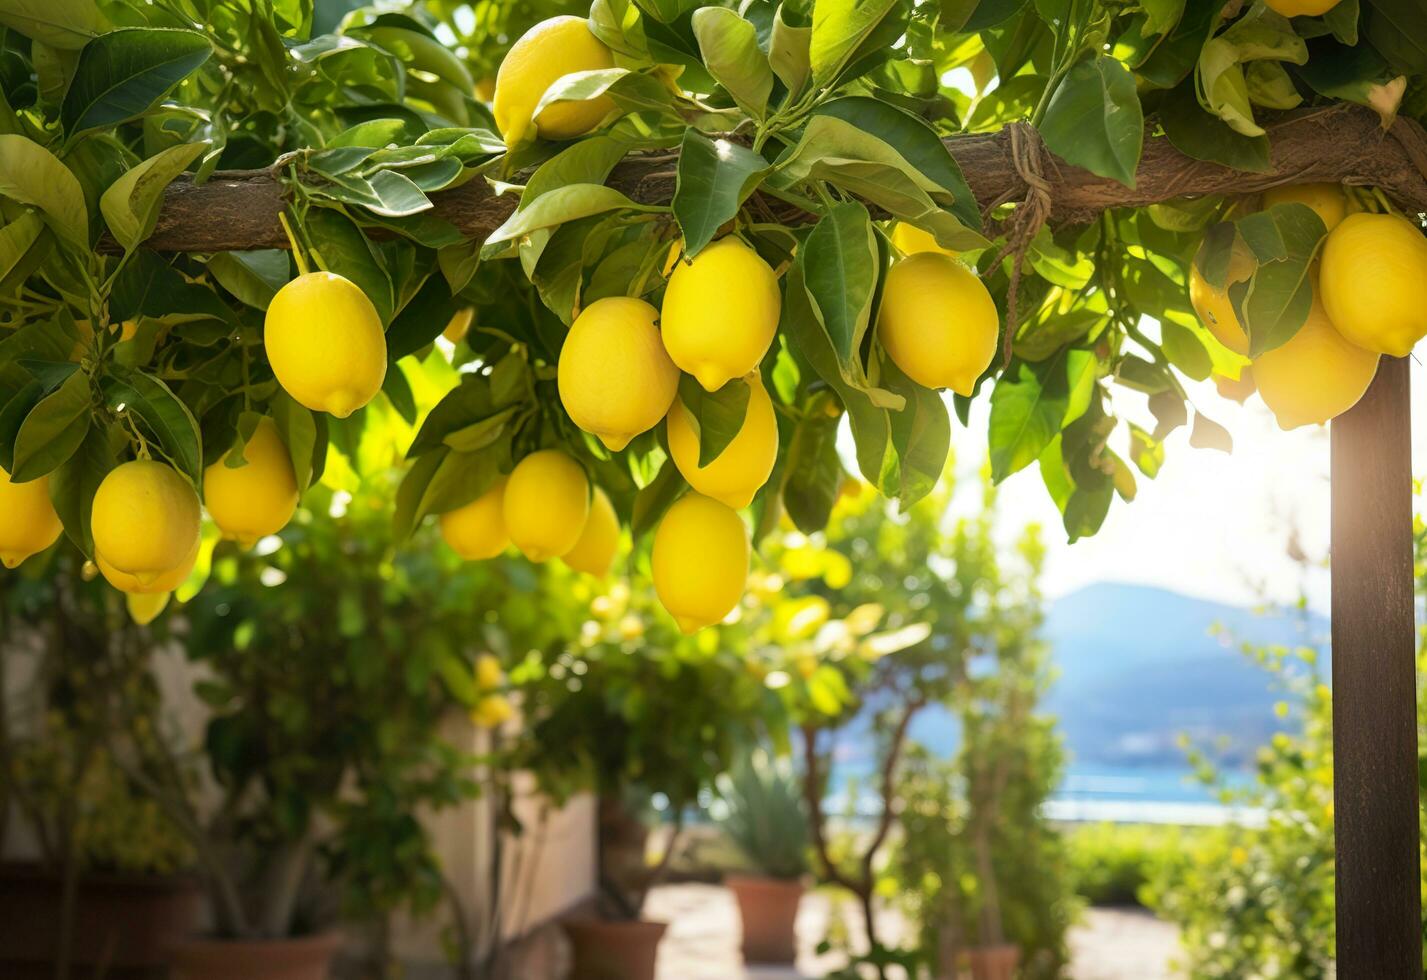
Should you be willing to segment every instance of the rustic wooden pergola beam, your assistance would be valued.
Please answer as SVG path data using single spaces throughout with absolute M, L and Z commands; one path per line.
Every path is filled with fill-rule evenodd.
M 1427 134 L 1414 120 L 1400 119 L 1384 132 L 1376 114 L 1360 106 L 1341 105 L 1289 114 L 1269 127 L 1272 163 L 1265 173 L 1248 173 L 1185 156 L 1162 135 L 1147 138 L 1134 189 L 1057 160 L 1046 177 L 1051 182 L 1052 224 L 1086 223 L 1110 208 L 1141 207 L 1184 197 L 1250 193 L 1283 184 L 1328 181 L 1378 187 L 1404 210 L 1427 212 Z M 283 187 L 269 170 L 219 172 L 201 186 L 183 177 L 168 187 L 155 231 L 144 245 L 163 252 L 208 252 L 288 247 L 278 216 L 285 203 Z M 981 208 L 1000 201 L 1025 199 L 1027 188 L 1012 162 L 1009 135 L 1004 132 L 951 137 L 946 141 Z M 472 180 L 462 186 L 433 194 L 434 212 L 472 239 L 484 239 L 509 216 L 517 201 L 514 194 L 497 195 L 484 180 Z M 617 166 L 607 182 L 641 204 L 668 204 L 675 188 L 675 166 L 667 154 L 632 156 Z M 793 222 L 805 217 L 782 202 L 769 201 L 776 214 Z

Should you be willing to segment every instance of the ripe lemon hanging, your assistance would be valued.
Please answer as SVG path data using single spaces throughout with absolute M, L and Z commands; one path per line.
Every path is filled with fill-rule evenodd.
M 1266 5 L 1274 11 L 1286 17 L 1305 16 L 1320 16 L 1336 6 L 1339 0 L 1266 0 Z
M 1249 279 L 1256 267 L 1252 253 L 1241 242 L 1236 241 L 1232 248 L 1225 285 L 1222 289 L 1215 288 L 1203 277 L 1196 264 L 1191 263 L 1189 279 L 1189 294 L 1190 302 L 1201 322 L 1219 342 L 1233 352 L 1243 355 L 1248 352 L 1248 337 L 1239 321 L 1228 292 L 1229 286 Z
M 130 593 L 125 596 L 126 606 L 133 621 L 139 625 L 146 625 L 153 621 L 168 605 L 171 593 L 166 591 L 153 594 Z
M 617 106 L 607 95 L 584 101 L 560 102 L 547 106 L 532 123 L 532 116 L 547 89 L 560 78 L 571 73 L 615 67 L 612 52 L 590 31 L 587 19 L 573 16 L 556 16 L 538 23 L 517 40 L 503 59 L 496 76 L 493 105 L 494 119 L 506 144 L 513 146 L 537 134 L 544 139 L 564 140 L 580 136 L 596 127 Z
M 574 547 L 583 531 L 589 512 L 590 488 L 585 472 L 575 460 L 559 450 L 541 450 L 526 456 L 510 474 L 503 496 L 503 512 L 506 529 L 512 541 L 529 560 L 540 562 L 564 555 Z
M 114 568 L 96 548 L 94 561 L 97 568 L 107 581 L 115 588 L 130 595 L 154 595 L 167 593 L 176 589 L 186 581 L 193 569 L 199 552 L 200 542 L 195 541 L 190 551 L 178 565 L 159 574 L 146 582 L 133 575 Z
M 664 417 L 677 393 L 679 372 L 666 351 L 656 323 L 658 311 L 640 298 L 606 297 L 589 304 L 574 321 L 561 347 L 558 363 L 558 386 L 561 402 L 571 418 L 581 429 L 595 435 L 612 451 L 622 450 L 633 437 L 653 427 Z
M 53 544 L 62 530 L 62 524 L 51 502 L 48 475 L 23 483 L 12 483 L 6 470 L 0 467 L 0 564 L 7 568 L 14 568 L 27 558 L 44 550 Z
M 932 234 L 914 225 L 898 221 L 894 226 L 890 237 L 893 245 L 905 256 L 925 252 L 934 252 L 954 257 L 958 254 L 955 250 L 947 249 L 939 245 Z
M 1283 203 L 1298 203 L 1305 204 L 1317 213 L 1328 231 L 1332 231 L 1346 216 L 1348 209 L 1348 199 L 1341 186 L 1334 183 L 1314 183 L 1297 185 L 1285 185 L 1264 191 L 1262 203 L 1264 209 Z
M 657 528 L 652 549 L 652 576 L 657 596 L 685 635 L 723 620 L 739 603 L 748 578 L 750 547 L 747 529 L 737 512 L 726 505 L 692 491 L 671 505 Z
M 1253 371 L 1260 395 L 1284 430 L 1326 422 L 1352 407 L 1366 391 L 1376 371 L 1380 355 L 1349 343 L 1335 327 L 1316 296 L 1308 318 L 1293 338 L 1281 346 L 1263 354 L 1253 362 Z
M 493 654 L 485 653 L 477 657 L 474 671 L 476 685 L 479 690 L 486 691 L 494 690 L 502 685 L 504 681 L 504 672 L 499 658 Z
M 608 573 L 617 552 L 620 534 L 619 522 L 611 501 L 602 488 L 595 486 L 587 520 L 580 537 L 573 548 L 563 556 L 564 563 L 575 570 L 602 578 Z
M 1319 283 L 1323 305 L 1334 326 L 1350 342 L 1366 349 L 1399 357 L 1406 356 L 1427 331 L 1427 302 L 1423 302 L 1427 283 L 1427 238 L 1411 223 L 1398 215 L 1358 213 L 1347 216 L 1329 235 L 1323 247 Z
M 153 460 L 132 460 L 116 467 L 103 478 L 93 498 L 91 526 L 95 549 L 115 570 L 128 574 L 147 589 L 160 576 L 180 566 L 196 549 L 199 538 L 201 514 L 198 497 L 191 484 L 169 465 Z
M 781 298 L 775 274 L 757 252 L 732 235 L 709 245 L 690 261 L 679 262 L 668 282 L 660 316 L 663 341 L 671 360 L 683 371 L 693 375 L 707 391 L 716 391 L 731 379 L 746 375 L 757 367 L 772 342 L 780 318 Z
M 484 729 L 493 729 L 500 726 L 512 718 L 514 714 L 514 710 L 508 699 L 502 695 L 494 694 L 481 697 L 471 712 L 471 720 L 478 727 Z
M 947 388 L 969 397 L 977 380 L 996 354 L 1000 318 L 989 292 L 976 274 L 958 261 L 938 252 L 922 252 L 897 261 L 886 274 L 877 328 L 878 337 L 893 362 L 914 381 L 928 388 Z
M 344 418 L 370 401 L 381 388 L 387 367 L 387 348 L 382 323 L 372 302 L 353 282 L 332 273 L 314 272 L 298 276 L 279 290 L 266 311 L 264 345 L 270 365 L 279 383 L 297 401 L 309 409 Z
M 703 467 L 699 466 L 700 438 L 683 403 L 677 400 L 668 413 L 667 432 L 670 453 L 679 471 L 694 490 L 736 509 L 748 506 L 757 492 L 768 480 L 776 459 L 778 444 L 777 422 L 771 401 L 758 375 L 754 373 L 730 384 L 748 384 L 749 390 L 747 409 L 741 428 L 720 454 Z
M 504 508 L 504 494 L 507 481 L 503 476 L 488 490 L 469 503 L 440 515 L 439 522 L 441 533 L 448 545 L 465 560 L 483 560 L 495 557 L 503 552 L 511 541 L 505 527 Z
M 297 506 L 299 494 L 293 463 L 275 423 L 265 416 L 259 422 L 243 450 L 245 465 L 233 469 L 221 458 L 204 470 L 204 501 L 208 511 L 224 537 L 236 541 L 241 548 L 248 549 L 261 538 L 278 532 L 289 522 Z

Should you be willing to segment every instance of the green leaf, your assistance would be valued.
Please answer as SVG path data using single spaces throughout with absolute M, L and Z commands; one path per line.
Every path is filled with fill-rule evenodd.
M 0 134 L 0 196 L 38 208 L 52 227 L 61 235 L 80 247 L 88 246 L 88 213 L 83 191 L 76 176 L 48 150 L 25 137 L 12 134 Z
M 47 231 L 44 220 L 37 212 L 27 211 L 14 220 L 0 227 L 0 294 L 4 294 L 17 287 L 30 275 L 48 250 L 42 240 Z
M 845 475 L 836 448 L 838 421 L 823 414 L 811 412 L 798 421 L 789 447 L 785 467 L 786 478 L 783 489 L 783 501 L 788 514 L 800 531 L 811 534 L 824 529 L 837 498 Z
M 790 24 L 786 16 L 788 4 L 779 5 L 774 17 L 769 44 L 768 59 L 772 70 L 784 84 L 791 95 L 796 96 L 800 93 L 807 81 L 810 73 L 810 46 L 812 31 L 811 26 L 798 26 Z
M 151 234 L 156 224 L 165 188 L 211 145 L 208 141 L 173 145 L 127 171 L 104 192 L 100 200 L 100 208 L 115 240 L 127 250 L 134 248 Z
M 688 486 L 673 460 L 666 458 L 657 475 L 635 495 L 630 524 L 631 534 L 636 542 L 646 533 L 656 527 L 665 512 L 684 492 Z
M 45 45 L 64 50 L 78 50 L 106 29 L 107 23 L 95 0 L 3 0 L 0 4 L 0 23 Z
M 1047 146 L 1060 158 L 1100 176 L 1115 179 L 1131 187 L 1135 187 L 1135 173 L 1141 154 L 1144 129 L 1143 115 L 1133 76 L 1117 59 L 1103 55 L 1077 63 L 1066 75 L 1050 101 L 1040 132 Z
M 1427 36 L 1421 27 L 1427 22 L 1427 4 L 1420 0 L 1365 0 L 1362 33 L 1397 72 L 1409 75 L 1427 74 Z
M 897 6 L 897 0 L 816 0 L 813 6 L 812 24 L 809 48 L 809 63 L 814 84 L 825 85 L 833 80 L 858 50 L 862 43 Z
M 142 114 L 161 99 L 171 88 L 205 62 L 212 55 L 212 46 L 205 36 L 194 31 L 156 28 L 124 28 L 99 36 L 85 46 L 61 107 L 61 122 L 68 136 L 90 129 L 111 126 Z
M 1310 267 L 1327 232 L 1323 222 L 1310 207 L 1298 203 L 1286 203 L 1249 215 L 1237 222 L 1239 233 L 1258 259 L 1259 266 L 1247 284 L 1230 285 L 1229 294 L 1249 337 L 1249 357 L 1256 357 L 1289 341 L 1306 320 L 1312 307 L 1313 295 Z
M 90 427 L 76 451 L 62 464 L 50 474 L 50 497 L 68 537 L 86 556 L 94 554 L 91 524 L 92 502 L 99 485 L 114 465 L 115 456 L 109 439 L 101 427 Z
M 694 12 L 692 26 L 705 65 L 714 78 L 727 90 L 741 108 L 756 120 L 763 118 L 773 86 L 773 74 L 768 58 L 760 48 L 757 31 L 753 24 L 728 8 L 708 6 Z
M 705 467 L 717 458 L 737 435 L 743 426 L 750 394 L 749 382 L 742 378 L 732 379 L 715 392 L 709 393 L 691 375 L 681 375 L 679 387 L 679 410 L 685 411 L 699 439 L 699 467 Z
M 286 251 L 278 249 L 238 252 L 224 252 L 211 255 L 206 267 L 221 286 L 241 302 L 257 309 L 266 310 L 276 293 L 290 278 L 290 258 Z
M 373 303 L 384 325 L 390 324 L 396 304 L 393 285 L 380 251 L 375 248 L 352 219 L 335 208 L 313 207 L 305 214 L 304 227 L 320 267 L 351 280 Z
M 1049 360 L 1032 364 L 1020 362 L 998 380 L 992 392 L 989 431 L 990 460 L 993 480 L 998 483 L 1038 459 L 1054 437 L 1083 413 L 1093 392 L 1097 362 L 1093 351 L 1069 349 Z
M 677 167 L 677 181 L 672 203 L 672 210 L 684 235 L 684 251 L 690 257 L 698 254 L 713 238 L 719 227 L 736 217 L 741 207 L 771 167 L 761 155 L 725 139 L 712 139 L 689 126 L 685 131 Z
M 874 230 L 867 209 L 858 201 L 834 205 L 819 221 L 805 242 L 803 265 L 806 290 L 814 311 L 830 339 L 844 376 L 855 378 L 862 376 L 861 367 L 854 362 L 861 356 L 861 347 L 870 323 L 872 303 L 878 280 L 880 258 Z
M 546 192 L 515 212 L 485 240 L 490 245 L 519 238 L 541 228 L 549 228 L 566 222 L 616 209 L 625 209 L 646 212 L 663 210 L 656 206 L 637 204 L 615 188 L 597 184 L 579 183 L 556 188 Z
M 897 454 L 897 497 L 900 508 L 904 511 L 929 493 L 936 485 L 942 474 L 950 449 L 950 419 L 944 400 L 935 392 L 913 382 L 888 358 L 882 366 L 888 386 L 906 398 L 907 404 L 902 411 L 890 413 L 891 439 Z
M 89 375 L 76 371 L 56 390 L 39 401 L 25 418 L 16 434 L 11 479 L 15 482 L 26 482 L 49 473 L 70 458 L 84 440 L 91 424 L 92 392 Z
M 174 467 L 189 478 L 195 487 L 201 486 L 203 463 L 202 443 L 198 425 L 188 407 L 157 377 L 140 371 L 123 377 L 111 376 L 104 378 L 103 387 L 105 401 L 111 410 L 129 412 L 141 419 L 158 442 L 158 446 Z
M 306 490 L 314 480 L 314 455 L 319 443 L 316 423 L 312 412 L 296 402 L 284 391 L 280 390 L 269 406 L 268 411 L 292 460 L 299 492 Z
M 1185 83 L 1169 94 L 1161 105 L 1158 116 L 1166 136 L 1174 147 L 1189 157 L 1216 163 L 1238 170 L 1250 172 L 1267 172 L 1271 169 L 1268 137 L 1264 135 L 1247 136 L 1234 130 L 1220 118 L 1205 111 L 1195 97 L 1191 83 Z

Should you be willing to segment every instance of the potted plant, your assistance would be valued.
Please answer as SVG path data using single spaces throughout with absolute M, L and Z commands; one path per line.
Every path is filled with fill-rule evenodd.
M 724 808 L 720 821 L 721 828 L 755 870 L 755 874 L 727 874 L 725 881 L 737 900 L 742 927 L 742 950 L 745 962 L 787 964 L 797 959 L 796 920 L 809 869 L 807 820 L 798 779 L 787 759 L 776 759 L 760 750 L 719 782 Z
M 112 749 L 118 730 L 137 736 L 158 724 L 158 702 L 147 682 L 149 639 L 129 619 L 118 596 L 98 582 L 85 582 L 74 554 L 63 545 L 39 567 L 0 581 L 0 845 L 10 859 L 0 864 L 0 975 L 12 978 L 86 976 L 99 972 L 118 980 L 141 980 L 165 975 L 164 947 L 192 931 L 200 915 L 200 890 L 190 869 L 193 854 L 155 804 L 137 790 Z

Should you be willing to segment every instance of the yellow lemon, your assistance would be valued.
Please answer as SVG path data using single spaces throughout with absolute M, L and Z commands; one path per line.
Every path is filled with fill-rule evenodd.
M 1236 240 L 1231 252 L 1226 282 L 1223 289 L 1216 289 L 1206 281 L 1195 264 L 1191 263 L 1189 279 L 1189 296 L 1191 304 L 1202 323 L 1220 343 L 1235 353 L 1246 354 L 1248 349 L 1248 338 L 1238 318 L 1228 293 L 1229 286 L 1249 279 L 1256 267 L 1253 256 L 1246 246 Z
M 441 533 L 448 545 L 465 560 L 483 560 L 495 557 L 503 552 L 511 541 L 506 530 L 504 514 L 504 494 L 507 480 L 503 476 L 488 490 L 469 503 L 440 515 L 439 521 Z
M 1286 17 L 1305 16 L 1320 16 L 1336 6 L 1339 0 L 1266 0 L 1266 4 L 1269 8 Z
M 114 569 L 132 575 L 142 586 L 151 586 L 157 577 L 178 567 L 195 549 L 199 539 L 201 515 L 198 497 L 191 484 L 169 465 L 153 460 L 134 460 L 115 467 L 102 480 L 92 501 L 91 524 L 94 547 Z
M 589 483 L 584 471 L 574 459 L 559 450 L 541 450 L 526 456 L 510 474 L 503 496 L 503 513 L 507 532 L 513 542 L 529 560 L 540 562 L 567 554 L 578 542 L 588 518 L 590 493 Z
M 443 337 L 452 344 L 457 343 L 464 338 L 468 332 L 474 317 L 474 307 L 464 307 L 453 314 L 443 331 Z
M 927 388 L 949 388 L 963 395 L 970 395 L 976 382 L 996 353 L 1000 319 L 994 302 L 981 280 L 963 264 L 942 253 L 920 252 L 894 263 L 886 275 L 876 334 L 891 359 L 908 377 Z
M 249 548 L 261 538 L 278 532 L 289 522 L 297 506 L 299 494 L 294 467 L 289 453 L 272 419 L 263 417 L 243 449 L 245 464 L 235 468 L 227 466 L 223 457 L 204 470 L 204 501 L 208 511 L 224 537 L 235 541 L 244 549 Z
M 585 526 L 575 546 L 563 556 L 564 563 L 575 570 L 599 577 L 608 573 L 618 548 L 620 533 L 620 525 L 611 501 L 602 488 L 596 486 Z
M 1213 380 L 1221 397 L 1243 404 L 1256 390 L 1251 367 L 1242 367 L 1239 379 L 1233 379 L 1223 375 L 1215 374 Z
M 1316 297 L 1308 318 L 1296 334 L 1285 344 L 1261 355 L 1253 363 L 1254 376 L 1262 399 L 1274 414 L 1281 428 L 1286 430 L 1326 422 L 1352 407 L 1366 391 L 1376 372 L 1379 355 L 1352 344 L 1341 335 Z
M 514 716 L 514 710 L 507 698 L 498 694 L 492 694 L 481 698 L 471 712 L 471 719 L 476 726 L 485 729 L 494 729 L 508 721 Z
M 1427 240 L 1415 226 L 1398 215 L 1358 213 L 1347 216 L 1328 236 L 1323 248 L 1319 283 L 1323 305 L 1334 326 L 1350 342 L 1366 349 L 1399 357 L 1407 355 L 1427 330 L 1427 304 L 1423 298 L 1427 285 Z
M 504 673 L 499 658 L 492 654 L 486 653 L 478 656 L 476 660 L 475 671 L 476 686 L 482 690 L 492 690 L 501 686 L 504 680 Z
M 4 469 L 0 467 L 0 563 L 7 568 L 14 568 L 27 558 L 48 548 L 56 541 L 62 529 L 62 525 L 50 499 L 48 475 L 23 483 L 13 483 Z
M 666 351 L 656 323 L 659 312 L 639 298 L 609 297 L 594 301 L 578 315 L 565 338 L 558 358 L 558 389 L 563 407 L 578 427 L 598 437 L 612 451 L 622 450 L 632 438 L 654 426 L 663 418 L 676 394 L 680 374 Z
M 154 595 L 167 593 L 176 589 L 187 580 L 196 562 L 201 542 L 196 540 L 188 554 L 174 567 L 166 570 L 146 581 L 141 581 L 137 576 L 115 569 L 96 548 L 94 560 L 97 568 L 114 588 L 131 595 Z
M 958 254 L 955 250 L 947 249 L 938 244 L 935 238 L 928 232 L 914 225 L 898 221 L 891 232 L 891 243 L 904 255 L 910 255 L 922 252 L 934 252 L 954 257 Z
M 755 369 L 769 348 L 779 321 L 781 298 L 775 273 L 755 251 L 736 237 L 726 237 L 704 248 L 692 261 L 680 262 L 668 281 L 660 317 L 664 344 L 675 365 L 695 377 L 707 391 L 716 391 L 731 379 L 744 376 Z
M 264 342 L 267 357 L 278 382 L 297 401 L 309 409 L 344 418 L 370 401 L 382 387 L 387 365 L 387 348 L 382 323 L 372 302 L 352 281 L 328 272 L 314 272 L 299 276 L 282 287 L 271 302 L 265 317 Z
M 533 114 L 547 89 L 566 74 L 615 67 L 612 51 L 593 35 L 585 18 L 570 16 L 556 16 L 538 23 L 517 40 L 503 59 L 496 76 L 492 109 L 495 121 L 507 146 L 513 146 L 536 135 L 547 139 L 562 140 L 576 137 L 594 129 L 616 106 L 607 95 L 584 101 L 558 102 L 547 106 L 533 122 L 535 132 L 531 132 Z
M 685 634 L 723 620 L 737 605 L 745 588 L 749 568 L 750 546 L 747 529 L 737 512 L 726 505 L 695 492 L 686 493 L 667 510 L 656 531 L 652 551 L 652 576 L 657 596 Z
M 152 594 L 129 593 L 125 595 L 126 606 L 133 621 L 139 625 L 146 625 L 155 619 L 168 605 L 171 593 L 166 591 Z
M 771 401 L 758 375 L 750 374 L 748 378 L 732 383 L 746 383 L 750 389 L 746 413 L 741 428 L 720 454 L 703 467 L 699 467 L 700 435 L 694 429 L 689 413 L 681 401 L 676 401 L 668 413 L 667 432 L 670 453 L 679 471 L 694 490 L 736 509 L 748 506 L 757 492 L 768 480 L 776 459 L 778 444 L 777 422 Z
M 1297 185 L 1286 185 L 1269 189 L 1263 193 L 1262 205 L 1265 209 L 1281 203 L 1300 203 L 1308 206 L 1317 213 L 1328 231 L 1332 231 L 1348 213 L 1348 199 L 1341 186 L 1335 183 L 1312 183 Z

